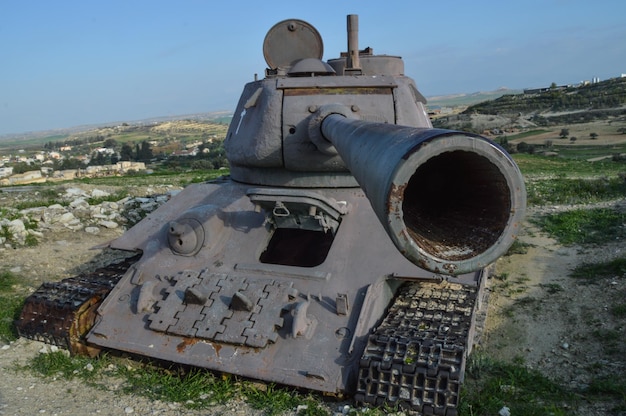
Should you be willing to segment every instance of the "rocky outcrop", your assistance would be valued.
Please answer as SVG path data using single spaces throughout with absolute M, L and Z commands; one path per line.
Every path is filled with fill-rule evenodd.
M 63 228 L 75 231 L 96 234 L 103 228 L 111 229 L 120 227 L 129 228 L 170 199 L 179 190 L 171 190 L 166 193 L 140 197 L 127 197 L 112 202 L 106 199 L 111 196 L 108 192 L 98 189 L 88 191 L 78 188 L 68 188 L 59 197 L 59 202 L 51 205 L 29 208 L 20 210 L 9 208 L 0 210 L 0 244 L 6 247 L 17 247 L 25 245 L 34 245 L 46 233 Z M 103 200 L 95 205 L 89 203 L 94 200 Z

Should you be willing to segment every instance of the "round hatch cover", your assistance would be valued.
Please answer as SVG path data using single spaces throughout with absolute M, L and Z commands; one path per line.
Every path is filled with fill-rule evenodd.
M 295 61 L 307 58 L 321 59 L 323 55 L 323 42 L 319 33 L 313 26 L 304 21 L 296 19 L 288 19 L 275 24 L 268 32 L 264 40 L 263 47 L 263 52 L 266 62 L 271 69 L 291 67 Z

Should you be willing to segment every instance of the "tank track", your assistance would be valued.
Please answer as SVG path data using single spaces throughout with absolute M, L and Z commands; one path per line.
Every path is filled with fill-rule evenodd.
M 360 362 L 355 400 L 359 403 L 379 406 L 386 404 L 428 415 L 439 415 L 450 416 L 457 415 L 461 383 L 463 378 L 466 358 L 470 351 L 474 336 L 474 320 L 480 286 L 442 282 L 407 282 L 401 286 L 384 320 L 370 336 Z
M 94 323 L 96 310 L 102 301 L 124 275 L 131 265 L 139 259 L 140 254 L 90 272 L 64 279 L 58 282 L 45 282 L 32 294 L 26 299 L 20 316 L 15 323 L 18 333 L 22 337 L 40 341 L 67 349 L 73 354 L 85 354 L 93 356 L 99 352 L 97 348 L 87 345 L 84 341 L 84 337 Z

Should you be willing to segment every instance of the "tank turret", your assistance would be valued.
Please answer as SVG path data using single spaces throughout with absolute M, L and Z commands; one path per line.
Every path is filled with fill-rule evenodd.
M 17 325 L 20 335 L 65 346 L 75 353 L 96 353 L 100 349 L 110 349 L 324 392 L 352 394 L 357 402 L 398 404 L 428 414 L 456 414 L 465 361 L 473 346 L 474 314 L 479 307 L 488 267 L 512 245 L 525 210 L 524 180 L 510 155 L 489 139 L 473 134 L 433 128 L 425 109 L 425 100 L 410 77 L 405 76 L 401 57 L 373 54 L 372 48 L 359 49 L 357 16 L 348 16 L 348 51 L 337 58 L 322 62 L 323 44 L 315 27 L 295 18 L 276 23 L 264 39 L 263 50 L 268 66 L 264 78 L 246 84 L 225 140 L 231 176 L 190 186 L 113 242 L 110 248 L 138 253 L 136 257 L 96 272 L 44 285 L 27 300 Z
M 420 267 L 439 273 L 454 275 L 480 270 L 505 253 L 515 237 L 525 202 L 524 183 L 514 162 L 503 149 L 490 140 L 476 135 L 433 128 L 425 108 L 425 99 L 418 91 L 413 80 L 405 76 L 403 63 L 400 57 L 373 55 L 371 47 L 359 52 L 357 16 L 351 14 L 348 18 L 348 52 L 343 57 L 325 62 L 321 61 L 323 46 L 320 36 L 309 23 L 293 19 L 280 22 L 270 29 L 264 41 L 264 54 L 270 68 L 266 70 L 266 78 L 249 83 L 244 89 L 225 142 L 233 179 L 244 183 L 292 188 L 328 187 L 361 187 L 369 199 L 376 214 L 400 252 Z

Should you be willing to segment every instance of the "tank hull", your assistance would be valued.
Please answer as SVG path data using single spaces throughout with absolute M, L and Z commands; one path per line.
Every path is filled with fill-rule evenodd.
M 274 382 L 328 392 L 350 391 L 354 387 L 360 358 L 370 332 L 380 321 L 401 280 L 441 280 L 440 276 L 420 269 L 407 260 L 394 248 L 360 188 L 342 189 L 314 189 L 315 193 L 335 201 L 345 201 L 348 211 L 343 217 L 324 261 L 312 267 L 266 263 L 259 261 L 272 236 L 264 212 L 257 212 L 248 194 L 252 186 L 227 180 L 190 186 L 119 239 L 112 242 L 112 249 L 141 250 L 143 254 L 114 288 L 98 310 L 95 325 L 86 338 L 89 344 Z M 170 250 L 163 228 L 186 212 L 202 217 L 203 211 L 212 212 L 204 218 L 205 223 L 220 222 L 201 250 L 193 256 L 179 256 Z M 251 308 L 238 308 L 232 304 L 237 291 L 253 304 Z M 460 277 L 465 283 L 476 284 L 475 273 Z M 197 288 L 200 300 L 195 299 L 191 287 Z

